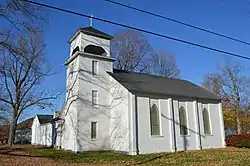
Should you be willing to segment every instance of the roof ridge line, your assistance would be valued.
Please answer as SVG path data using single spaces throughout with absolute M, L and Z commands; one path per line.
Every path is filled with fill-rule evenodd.
M 170 79 L 184 81 L 190 82 L 190 81 L 183 79 L 175 78 L 171 78 L 166 76 L 162 76 L 146 73 L 141 73 L 134 71 L 129 71 L 117 69 L 113 68 L 113 70 L 121 71 L 125 73 L 133 73 L 141 75 L 145 75 L 155 77 L 165 78 Z

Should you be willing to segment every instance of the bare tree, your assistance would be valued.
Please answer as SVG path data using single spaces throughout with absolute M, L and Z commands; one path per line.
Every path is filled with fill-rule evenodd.
M 143 34 L 139 32 L 131 30 L 125 30 L 116 34 L 111 42 L 111 53 L 112 57 L 116 58 L 118 60 L 114 63 L 114 67 L 121 70 L 132 71 L 137 71 L 142 72 L 148 69 L 149 64 L 150 54 L 153 52 L 151 47 Z
M 177 66 L 174 56 L 167 56 L 165 52 L 161 51 L 162 52 L 158 52 L 152 55 L 152 60 L 150 69 L 150 73 L 161 76 L 163 76 L 171 78 L 179 78 L 180 72 L 180 71 Z
M 240 119 L 240 111 L 245 109 L 248 107 L 249 103 L 249 95 L 250 89 L 249 84 L 250 86 L 249 78 L 245 76 L 243 76 L 244 69 L 241 65 L 237 64 L 233 64 L 235 65 L 226 65 L 222 71 L 221 76 L 221 82 L 223 86 L 222 91 L 223 95 L 228 97 L 229 100 L 235 109 L 236 113 L 237 133 L 240 134 L 242 129 Z
M 28 62 L 30 57 L 26 57 L 29 53 L 24 49 L 28 49 L 28 45 L 31 46 L 30 39 L 29 41 L 25 39 L 28 35 L 27 36 L 27 31 L 31 32 L 31 31 L 35 32 L 35 29 L 41 29 L 44 21 L 44 11 L 39 7 L 32 5 L 27 2 L 23 0 L 4 0 L 0 2 L 0 16 L 1 20 L 0 37 L 0 62 L 1 68 L 0 74 L 1 80 L 0 82 L 3 91 L 0 94 L 0 112 L 2 116 L 4 113 L 8 120 L 12 118 L 12 122 L 14 122 L 13 119 L 17 120 L 20 115 L 15 116 L 16 118 L 13 118 L 14 114 L 10 110 L 14 108 L 12 104 L 19 102 L 14 100 L 18 98 L 18 94 L 15 99 L 14 95 L 12 98 L 10 96 L 16 93 L 27 97 L 30 94 L 21 94 L 21 92 L 28 91 L 31 91 L 32 87 L 29 90 L 25 89 L 20 89 L 23 91 L 19 92 L 16 91 L 19 89 L 15 89 L 15 84 L 17 80 L 15 77 L 19 74 L 21 78 L 21 74 L 27 67 L 28 63 L 23 63 L 26 61 Z M 11 125 L 12 129 L 10 133 L 11 137 L 10 138 L 12 143 L 14 138 L 13 133 L 15 133 L 15 125 Z M 17 67 L 23 66 L 19 69 L 20 73 L 15 73 L 14 67 L 19 68 Z M 9 89 L 6 89 L 6 85 L 2 83 L 10 83 L 10 79 L 13 83 L 8 85 Z M 22 84 L 27 89 L 28 85 L 25 85 L 25 79 Z M 21 108 L 21 106 L 16 105 L 15 110 L 19 107 Z M 18 44 L 16 41 L 18 35 Z M 9 71 L 6 69 L 10 66 Z M 20 114 L 23 110 L 20 109 Z M 34 42 L 32 45 L 36 45 Z M 36 57 L 34 61 L 36 61 Z M 25 101 L 24 99 L 21 100 Z M 16 66 L 13 65 L 16 64 Z
M 17 33 L 21 34 L 22 32 L 27 30 L 30 26 L 35 27 L 39 27 L 42 25 L 43 15 L 44 12 L 38 7 L 34 5 L 32 5 L 27 2 L 23 0 L 2 0 L 0 3 L 0 16 L 1 20 L 0 37 L 0 52 L 2 52 L 6 49 L 13 52 L 16 51 L 14 46 L 11 39 L 16 37 Z
M 206 89 L 212 92 L 220 97 L 223 97 L 221 93 L 222 86 L 221 84 L 220 75 L 218 73 L 214 74 L 208 73 L 209 74 L 205 74 L 204 79 L 202 83 L 202 86 Z
M 21 35 L 17 37 L 17 42 L 12 41 L 16 48 L 17 52 L 8 51 L 4 51 L 1 55 L 2 59 L 0 62 L 0 86 L 4 87 L 2 92 L 0 95 L 0 101 L 8 105 L 11 109 L 11 113 L 10 128 L 8 144 L 12 145 L 14 141 L 16 128 L 18 119 L 23 112 L 27 109 L 33 106 L 37 106 L 41 108 L 50 107 L 52 104 L 49 99 L 57 99 L 57 94 L 50 91 L 46 91 L 39 88 L 42 80 L 46 77 L 51 75 L 51 69 L 46 65 L 44 57 L 44 45 L 42 39 L 41 33 L 33 29 L 29 29 L 26 35 Z
M 218 73 L 206 75 L 203 85 L 207 86 L 212 92 L 214 92 L 219 95 L 223 99 L 225 103 L 229 104 L 234 110 L 236 114 L 237 133 L 240 134 L 242 129 L 240 119 L 240 111 L 246 110 L 248 108 L 250 101 L 249 95 L 250 89 L 250 78 L 247 77 L 243 75 L 244 70 L 243 66 L 240 65 L 236 63 L 231 65 L 230 63 L 227 63 Z

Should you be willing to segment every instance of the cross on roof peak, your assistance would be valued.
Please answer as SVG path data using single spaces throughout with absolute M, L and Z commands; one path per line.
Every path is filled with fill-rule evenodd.
M 90 27 L 92 27 L 93 21 L 92 19 L 93 15 L 91 13 L 90 20 Z

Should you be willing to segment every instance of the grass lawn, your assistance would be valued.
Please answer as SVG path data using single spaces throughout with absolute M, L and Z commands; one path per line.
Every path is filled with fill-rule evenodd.
M 132 156 L 123 155 L 118 153 L 108 152 L 97 152 L 82 154 L 74 154 L 70 152 L 61 150 L 57 150 L 49 148 L 38 147 L 30 146 L 15 146 L 11 148 L 7 147 L 0 147 L 0 163 L 11 163 L 14 165 L 15 159 L 19 160 L 20 165 L 20 160 L 27 160 L 30 162 L 25 162 L 24 165 L 39 165 L 40 162 L 42 166 L 43 165 L 108 165 L 140 165 L 138 164 L 147 165 L 198 165 L 225 165 L 229 166 L 242 165 L 250 165 L 250 149 L 229 148 L 221 149 L 214 149 L 197 151 L 193 151 L 170 153 L 163 153 L 142 155 Z M 8 157 L 12 158 L 9 162 Z

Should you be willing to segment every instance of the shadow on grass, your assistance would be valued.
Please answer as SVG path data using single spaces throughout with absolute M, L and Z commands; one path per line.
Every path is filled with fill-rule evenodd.
M 48 149 L 53 149 L 50 147 L 43 147 L 27 146 L 29 147 L 25 146 L 17 146 L 13 145 L 15 146 L 6 146 L 0 147 L 0 155 L 16 156 L 27 157 L 44 157 L 42 156 L 33 156 L 29 154 L 29 152 L 35 149 L 35 150 Z
M 159 159 L 163 158 L 167 158 L 171 156 L 183 153 L 185 153 L 185 151 L 179 151 L 177 152 L 173 152 L 175 153 L 170 152 L 162 153 L 158 154 L 144 154 L 136 156 L 133 156 L 133 158 L 138 162 L 131 164 L 129 165 L 140 165 L 147 164 L 151 162 L 153 162 Z M 153 155 L 153 157 L 151 156 Z
M 25 157 L 29 157 L 48 158 L 56 161 L 60 160 L 64 160 L 76 163 L 87 163 L 98 164 L 110 162 L 113 163 L 123 163 L 121 164 L 128 163 L 125 165 L 141 165 L 153 162 L 161 158 L 168 158 L 169 156 L 175 154 L 173 153 L 169 153 L 149 154 L 133 156 L 126 155 L 114 152 L 95 152 L 77 153 L 77 154 L 70 152 L 72 151 L 59 150 L 48 147 L 26 146 L 13 146 L 11 147 L 1 147 L 0 150 L 0 155 L 16 156 Z M 179 153 L 183 153 L 181 152 L 176 152 L 176 154 Z
M 171 154 L 164 154 L 150 158 L 146 159 L 148 160 L 142 161 L 140 161 L 129 165 L 139 165 L 146 164 L 150 162 L 152 162 L 163 157 L 169 156 Z
M 126 163 L 126 165 L 141 165 L 152 162 L 158 159 L 172 155 L 172 153 L 151 154 L 149 154 L 133 156 L 126 155 L 114 152 L 91 152 L 79 153 L 75 154 L 70 151 L 59 150 L 51 149 L 41 149 L 37 150 L 31 151 L 31 156 L 36 157 L 45 157 L 50 158 L 54 160 L 65 160 L 77 163 L 89 163 L 93 164 L 110 163 L 108 162 L 114 163 L 118 163 L 122 164 Z
M 51 159 L 55 161 L 68 161 L 74 163 L 80 163 L 101 164 L 107 164 L 107 163 L 111 164 L 120 165 L 150 165 L 167 164 L 169 159 L 174 160 L 176 164 L 191 163 L 216 163 L 221 161 L 225 161 L 229 159 L 236 162 L 238 158 L 242 161 L 239 161 L 245 164 L 250 161 L 241 159 L 240 158 L 240 153 L 236 153 L 238 155 L 231 158 L 232 153 L 236 152 L 240 149 L 233 149 L 229 148 L 225 150 L 218 149 L 216 150 L 212 149 L 199 151 L 181 151 L 173 153 L 144 154 L 140 155 L 132 156 L 122 154 L 114 152 L 93 152 L 79 153 L 75 154 L 70 151 L 62 150 L 57 150 L 52 148 L 46 147 L 37 147 L 33 146 L 27 147 L 17 147 L 4 147 L 0 148 L 0 155 L 18 156 L 25 157 L 29 157 L 46 158 Z M 244 154 L 249 151 L 242 151 L 240 150 L 242 154 Z M 204 156 L 209 156 L 209 158 L 204 158 Z

